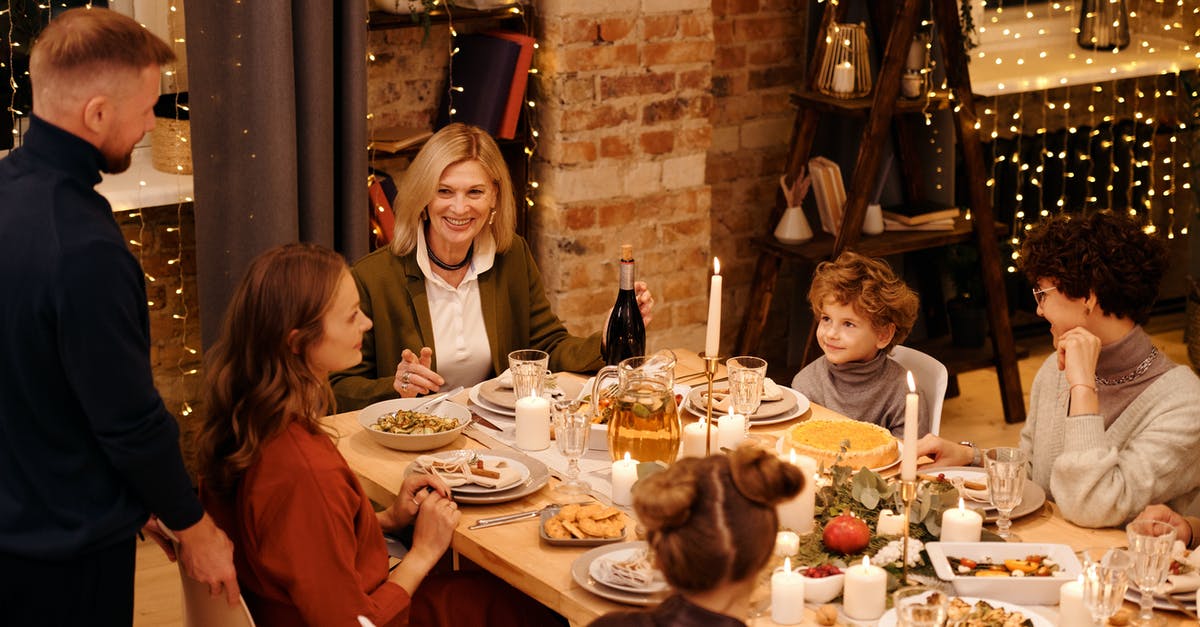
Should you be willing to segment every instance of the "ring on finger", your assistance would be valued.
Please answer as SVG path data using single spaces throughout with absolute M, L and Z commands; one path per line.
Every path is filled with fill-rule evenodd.
M 400 389 L 401 392 L 407 392 L 409 388 L 409 383 L 406 381 L 404 381 L 401 386 Z
M 410 378 L 411 372 L 405 372 L 402 376 L 402 382 L 406 387 L 409 382 L 410 382 Z

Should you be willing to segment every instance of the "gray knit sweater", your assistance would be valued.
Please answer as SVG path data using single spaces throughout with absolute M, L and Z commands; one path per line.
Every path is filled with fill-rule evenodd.
M 898 437 L 902 437 L 905 419 L 905 397 L 908 392 L 904 368 L 881 351 L 870 361 L 834 365 L 823 356 L 810 363 L 794 377 L 791 387 L 803 394 L 813 402 L 860 421 L 874 423 L 888 430 Z M 919 434 L 923 435 L 930 430 L 931 420 L 922 409 L 919 416 Z
M 1057 356 L 1051 353 L 1038 372 L 1031 388 L 1029 417 L 1020 434 L 1020 447 L 1030 455 L 1032 478 L 1057 502 L 1065 519 L 1085 527 L 1119 526 L 1134 518 L 1146 505 L 1163 502 L 1182 512 L 1194 511 L 1192 504 L 1200 494 L 1200 394 L 1200 380 L 1187 366 L 1175 366 L 1155 380 L 1124 409 L 1106 431 L 1102 415 L 1094 414 L 1067 417 L 1069 393 L 1066 377 L 1057 367 Z

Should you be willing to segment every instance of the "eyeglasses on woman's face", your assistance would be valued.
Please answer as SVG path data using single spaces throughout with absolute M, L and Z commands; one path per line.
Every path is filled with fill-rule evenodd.
M 1057 286 L 1052 286 L 1040 289 L 1035 287 L 1031 290 L 1036 303 L 1040 307 L 1042 306 L 1049 292 L 1057 290 Z

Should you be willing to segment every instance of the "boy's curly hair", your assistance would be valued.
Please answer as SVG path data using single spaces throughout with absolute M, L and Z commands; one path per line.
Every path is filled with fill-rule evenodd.
M 1072 298 L 1085 298 L 1094 291 L 1099 306 L 1105 313 L 1133 320 L 1136 324 L 1145 324 L 1165 273 L 1168 261 L 1168 250 L 1162 241 L 1149 235 L 1133 220 L 1107 212 L 1097 212 L 1086 216 L 1063 214 L 1042 222 L 1032 229 L 1022 246 L 1019 259 L 1022 271 L 1034 286 L 1040 279 L 1049 281 L 1066 296 Z
M 845 251 L 836 260 L 819 263 L 814 273 L 808 295 L 814 314 L 819 316 L 824 302 L 831 298 L 838 303 L 852 306 L 860 315 L 864 316 L 875 330 L 884 328 L 890 324 L 895 326 L 895 333 L 885 352 L 906 339 L 917 318 L 919 303 L 916 293 L 897 277 L 888 264 L 881 259 L 870 258 L 851 251 Z

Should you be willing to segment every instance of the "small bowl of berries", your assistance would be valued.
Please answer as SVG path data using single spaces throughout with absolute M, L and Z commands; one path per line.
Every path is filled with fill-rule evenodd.
M 804 581 L 804 592 L 805 600 L 811 603 L 823 604 L 831 601 L 841 594 L 845 575 L 838 567 L 832 564 L 827 563 L 817 566 L 810 567 L 800 571 Z

